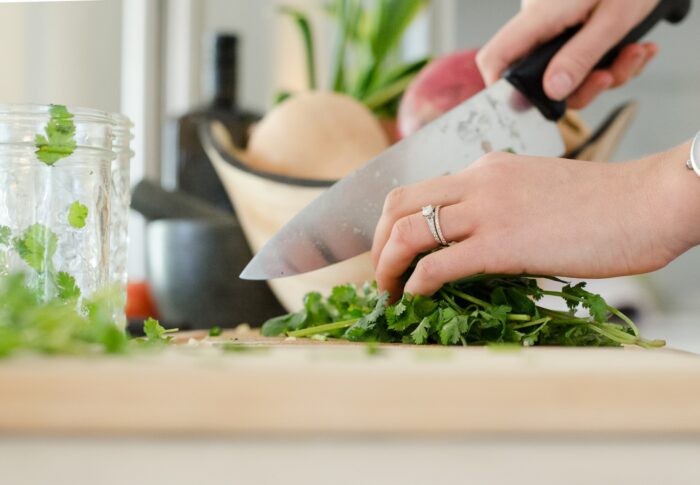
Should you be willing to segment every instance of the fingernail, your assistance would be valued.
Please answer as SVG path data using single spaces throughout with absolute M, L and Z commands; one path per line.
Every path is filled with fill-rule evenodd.
M 573 88 L 573 78 L 566 72 L 562 71 L 554 74 L 549 81 L 549 91 L 551 96 L 556 99 L 562 99 L 568 95 L 569 95 Z
M 633 66 L 633 70 L 639 69 L 641 67 L 645 60 L 646 56 L 645 52 L 640 51 L 635 54 L 632 61 Z

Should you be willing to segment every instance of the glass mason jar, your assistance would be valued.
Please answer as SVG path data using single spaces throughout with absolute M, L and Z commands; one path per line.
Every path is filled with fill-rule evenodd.
M 128 243 L 129 210 L 131 201 L 130 178 L 130 161 L 134 153 L 129 146 L 133 136 L 131 132 L 132 124 L 128 118 L 122 115 L 112 114 L 113 126 L 113 149 L 115 157 L 111 165 L 111 213 L 110 236 L 110 259 L 109 280 L 115 296 L 115 321 L 122 326 L 126 326 L 126 317 L 125 312 L 128 277 L 127 263 Z
M 61 298 L 88 298 L 116 287 L 117 275 L 112 271 L 111 254 L 126 254 L 126 235 L 112 243 L 112 217 L 115 195 L 113 171 L 116 161 L 128 155 L 129 120 L 96 110 L 36 105 L 0 105 L 0 274 L 26 272 L 28 284 L 44 299 Z M 120 302 L 122 316 L 124 295 L 114 299 Z M 115 150 L 117 143 L 122 149 L 125 145 L 127 152 Z

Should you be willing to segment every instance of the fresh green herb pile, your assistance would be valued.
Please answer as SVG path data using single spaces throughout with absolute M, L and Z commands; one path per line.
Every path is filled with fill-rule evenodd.
M 302 311 L 270 319 L 263 325 L 262 334 L 266 336 L 288 335 L 294 337 L 309 337 L 316 336 L 346 339 L 351 341 L 454 345 L 514 344 L 522 345 L 603 346 L 637 345 L 643 347 L 662 347 L 665 341 L 643 339 L 632 321 L 618 310 L 608 305 L 601 296 L 587 291 L 584 283 L 572 285 L 554 277 L 542 277 L 564 285 L 559 291 L 546 291 L 539 286 L 536 277 L 503 275 L 476 275 L 444 286 L 432 297 L 405 295 L 393 305 L 387 305 L 388 294 L 378 292 L 375 285 L 366 285 L 361 290 L 352 285 L 337 286 L 326 300 L 316 292 L 306 294 Z M 568 311 L 551 310 L 538 303 L 546 295 L 562 298 L 566 303 Z M 586 315 L 581 317 L 579 310 L 584 310 Z

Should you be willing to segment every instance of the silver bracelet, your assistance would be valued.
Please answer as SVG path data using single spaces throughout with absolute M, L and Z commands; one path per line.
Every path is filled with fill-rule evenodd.
M 692 142 L 690 152 L 690 157 L 686 163 L 687 168 L 694 171 L 700 178 L 700 132 L 698 132 Z

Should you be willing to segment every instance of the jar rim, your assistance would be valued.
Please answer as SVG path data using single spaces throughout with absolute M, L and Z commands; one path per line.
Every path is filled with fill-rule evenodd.
M 126 149 L 116 150 L 90 146 L 84 146 L 78 145 L 72 154 L 62 159 L 62 163 L 73 163 L 75 153 L 82 157 L 93 158 L 97 158 L 109 161 L 116 159 L 122 152 L 126 153 Z M 17 142 L 13 143 L 0 143 L 0 154 L 5 154 L 14 152 L 21 153 L 35 152 L 36 147 L 32 143 L 24 142 Z
M 132 154 L 130 147 L 130 141 L 134 138 L 132 130 L 133 124 L 127 116 L 119 113 L 90 108 L 67 106 L 66 107 L 73 117 L 73 122 L 77 125 L 93 125 L 109 127 L 112 133 L 113 151 L 121 153 L 127 153 Z M 49 104 L 17 103 L 0 103 L 0 123 L 6 122 L 15 123 L 19 122 L 42 123 L 49 120 L 51 116 L 51 107 L 57 105 Z M 76 149 L 81 149 L 85 146 L 79 145 Z M 0 143 L 1 146 L 8 143 Z
M 88 108 L 69 106 L 65 107 L 73 116 L 74 122 L 79 123 L 81 122 L 110 124 L 121 130 L 130 131 L 133 126 L 133 124 L 127 116 L 120 113 L 109 112 L 92 108 Z M 7 117 L 35 118 L 42 119 L 50 116 L 50 108 L 55 105 L 49 104 L 13 103 L 0 103 L 0 119 Z

